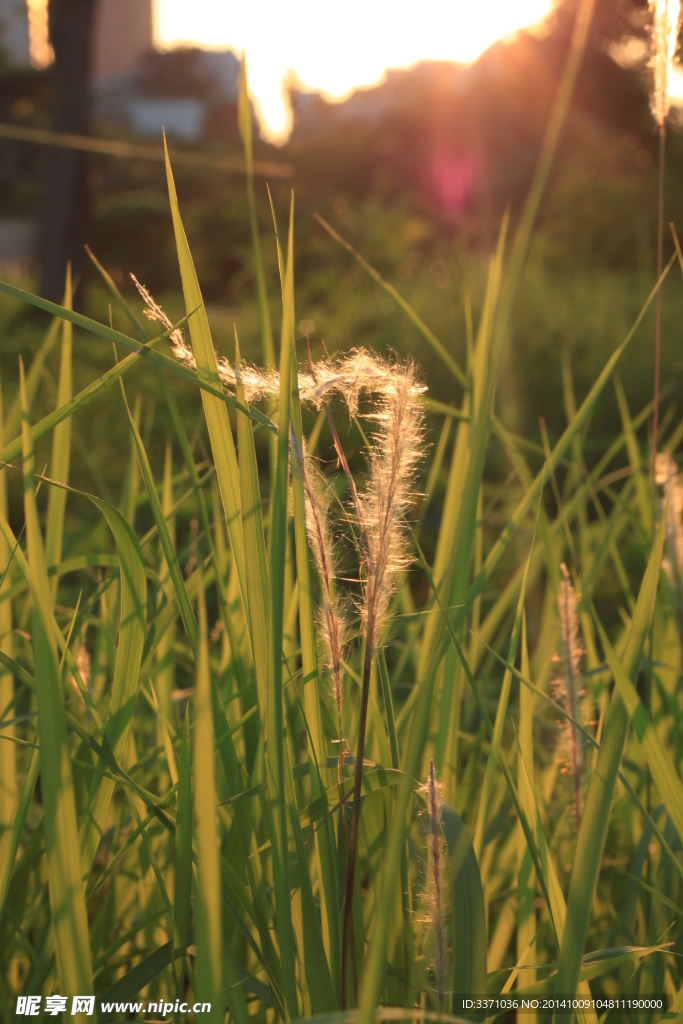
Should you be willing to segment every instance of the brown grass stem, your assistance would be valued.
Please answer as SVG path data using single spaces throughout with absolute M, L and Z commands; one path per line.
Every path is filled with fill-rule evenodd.
M 369 694 L 369 687 L 374 645 L 371 639 L 374 633 L 374 621 L 368 618 L 363 669 L 360 716 L 355 768 L 353 808 L 349 841 L 342 935 L 341 974 L 341 1008 L 346 1010 L 347 962 L 350 933 L 352 929 L 352 911 L 360 812 L 362 781 L 362 774 Z
M 654 493 L 654 468 L 657 456 L 658 446 L 660 370 L 661 352 L 661 314 L 662 296 L 661 288 L 657 290 L 656 303 L 655 348 L 654 389 L 653 436 L 653 454 L 652 458 L 653 472 L 653 495 Z M 665 145 L 666 135 L 666 121 L 659 125 L 659 165 L 658 188 L 657 241 L 657 280 L 661 277 L 663 265 L 664 196 Z

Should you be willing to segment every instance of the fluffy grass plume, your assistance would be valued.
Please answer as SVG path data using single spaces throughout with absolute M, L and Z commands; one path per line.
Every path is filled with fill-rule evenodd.
M 580 826 L 582 811 L 582 734 L 573 723 L 582 721 L 582 706 L 585 693 L 582 672 L 583 651 L 577 607 L 577 600 L 568 567 L 563 563 L 561 567 L 561 575 L 558 607 L 560 630 L 560 646 L 555 658 L 557 670 L 556 691 L 573 722 L 567 722 L 564 731 L 568 749 L 569 765 L 573 782 L 574 808 L 577 832 Z

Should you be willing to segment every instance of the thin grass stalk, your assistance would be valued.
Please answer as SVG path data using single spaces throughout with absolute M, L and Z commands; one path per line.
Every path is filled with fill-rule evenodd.
M 254 186 L 252 112 L 248 89 L 246 57 L 243 53 L 241 62 L 238 103 L 238 123 L 245 159 L 247 197 L 257 291 L 262 358 L 264 367 L 275 367 L 275 354 L 269 305 L 262 258 Z M 274 488 L 274 476 L 276 465 L 277 452 L 275 436 L 269 438 L 269 451 L 271 495 Z M 269 399 L 268 412 L 272 415 L 274 408 L 273 399 Z
M 367 623 L 362 682 L 358 737 L 355 764 L 353 808 L 348 848 L 347 868 L 342 933 L 341 994 L 341 1008 L 346 1009 L 347 959 L 352 927 L 353 892 L 354 888 L 362 786 L 362 769 L 365 741 L 370 678 L 373 655 L 373 646 L 370 640 L 375 626 L 374 617 L 369 617 Z
M 59 564 L 62 555 L 63 532 L 67 493 L 64 489 L 54 487 L 49 489 L 45 544 L 46 559 L 48 567 Z M 66 418 L 54 429 L 50 469 L 50 476 L 54 479 L 68 484 L 71 447 L 71 418 Z M 65 319 L 62 323 L 62 341 L 57 403 L 58 408 L 67 405 L 72 398 L 72 351 L 73 325 Z M 64 306 L 71 309 L 72 295 L 71 265 L 67 264 L 67 270 Z M 58 577 L 54 576 L 50 582 L 53 604 L 57 595 Z
M 657 240 L 657 280 L 661 277 L 663 265 L 664 198 L 666 121 L 662 121 L 659 127 L 659 164 L 658 187 Z M 659 413 L 660 372 L 661 350 L 661 318 L 662 292 L 658 289 L 656 301 L 655 340 L 654 395 L 652 459 L 653 467 L 656 462 L 658 447 Z M 653 497 L 655 492 L 653 469 Z
M 444 1012 L 447 963 L 446 936 L 443 917 L 443 905 L 441 867 L 440 806 L 435 777 L 434 762 L 431 758 L 429 769 L 428 796 L 429 820 L 429 858 L 434 889 L 433 904 L 433 923 L 435 942 L 435 947 L 432 963 L 440 1012 Z
M 2 734 L 8 738 L 0 744 L 0 838 L 4 829 L 9 829 L 16 809 L 17 785 L 16 747 L 12 740 L 16 732 L 15 725 L 5 723 Z M 12 601 L 6 598 L 0 604 L 0 650 L 9 657 L 13 657 L 12 612 Z M 4 717 L 14 697 L 14 678 L 4 665 L 0 665 L 0 716 Z M 0 572 L 2 579 L 0 586 L 0 593 L 9 589 L 11 585 L 11 576 L 9 570 L 11 551 L 3 535 L 0 531 Z M 7 470 L 0 468 L 0 513 L 4 519 L 8 521 L 7 482 Z M 2 387 L 0 382 L 0 447 L 3 443 L 4 425 Z
M 579 645 L 579 625 L 576 607 L 576 597 L 566 565 L 561 564 L 562 576 L 558 599 L 562 646 L 562 694 L 570 715 L 574 721 L 580 720 L 581 714 L 580 706 L 583 682 L 580 675 L 580 664 L 583 652 Z M 574 805 L 577 833 L 580 829 L 582 810 L 582 788 L 581 737 L 575 726 L 570 726 L 567 731 L 574 791 Z
M 654 16 L 652 31 L 653 53 L 652 57 L 653 79 L 653 97 L 652 108 L 659 135 L 659 162 L 657 218 L 657 277 L 661 275 L 663 256 L 664 196 L 666 122 L 670 107 L 669 82 L 676 50 L 680 11 L 680 0 L 651 0 Z M 655 495 L 654 468 L 658 447 L 661 333 L 661 292 L 657 294 L 655 336 L 654 405 L 653 426 L 653 505 Z

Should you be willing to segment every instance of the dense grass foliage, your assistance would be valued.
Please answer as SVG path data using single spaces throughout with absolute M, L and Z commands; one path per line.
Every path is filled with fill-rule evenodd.
M 516 355 L 509 344 L 536 220 L 583 44 L 591 4 L 584 1 L 534 184 L 511 242 L 504 219 L 477 318 L 469 318 L 463 365 L 391 285 L 363 263 L 380 300 L 394 304 L 438 366 L 447 402 L 435 401 L 405 358 L 358 351 L 312 359 L 296 315 L 294 202 L 285 234 L 274 221 L 281 300 L 279 346 L 274 341 L 251 179 L 246 202 L 254 238 L 260 354 L 244 362 L 236 332 L 228 360 L 217 358 L 169 162 L 166 175 L 185 309 L 173 323 L 143 288 L 147 321 L 97 264 L 113 312 L 107 325 L 74 311 L 70 277 L 60 308 L 4 282 L 0 291 L 54 316 L 46 336 L 0 413 L 0 946 L 0 1005 L 10 1020 L 19 994 L 92 994 L 101 1001 L 205 1002 L 210 1020 L 340 1019 L 339 1010 L 356 1006 L 366 1022 L 394 1007 L 413 1017 L 457 1013 L 461 995 L 542 993 L 669 994 L 683 1010 L 679 881 L 683 879 L 680 690 L 683 649 L 683 502 L 676 461 L 683 437 L 680 414 L 664 400 L 657 465 L 649 457 L 650 404 L 632 409 L 618 371 L 632 347 L 648 345 L 644 326 L 656 287 L 578 400 L 568 358 L 555 391 L 565 424 L 557 437 L 524 438 L 507 426 L 496 403 Z M 119 497 L 71 487 L 72 458 L 99 472 L 93 448 L 116 416 L 130 439 Z M 81 389 L 74 326 L 92 347 L 115 345 L 107 371 Z M 621 422 L 608 449 L 591 440 L 591 425 L 609 399 Z M 51 412 L 39 415 L 40 390 L 60 352 Z M 136 394 L 141 379 L 153 380 L 163 413 Z M 246 158 L 251 159 L 250 119 L 241 119 Z M 672 290 L 683 267 L 671 261 L 665 270 Z M 21 494 L 21 518 L 8 511 Z

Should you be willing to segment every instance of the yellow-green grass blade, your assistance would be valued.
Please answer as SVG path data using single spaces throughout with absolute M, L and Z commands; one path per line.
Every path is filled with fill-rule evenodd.
M 86 245 L 86 250 L 90 259 L 126 317 L 143 342 L 148 341 L 148 336 L 143 324 L 135 315 L 106 269 L 102 266 L 88 246 Z
M 147 587 L 144 562 L 138 541 L 126 518 L 117 510 L 100 499 L 88 496 L 103 515 L 114 537 L 120 566 L 120 617 L 119 636 L 109 708 L 104 730 L 103 747 L 115 762 L 120 762 L 126 746 L 135 704 L 145 632 L 147 609 Z M 81 826 L 80 840 L 81 858 L 84 874 L 89 874 L 99 844 L 115 785 L 111 780 L 94 776 Z
M 543 888 L 547 898 L 547 903 L 559 946 L 561 947 L 566 923 L 566 904 L 550 852 L 522 750 L 517 737 L 518 755 L 520 760 L 527 806 L 531 807 L 535 831 L 535 836 L 543 871 Z M 578 1011 L 579 1021 L 589 1024 L 597 1024 L 596 1012 L 589 1006 Z M 586 980 L 578 980 L 577 992 L 581 996 L 590 998 L 591 994 Z
M 622 757 L 630 718 L 619 687 L 612 696 L 605 724 L 600 751 L 590 783 L 576 849 L 567 902 L 567 918 L 559 960 L 557 991 L 568 994 L 576 991 L 580 962 L 583 955 L 591 909 L 606 837 L 614 788 Z M 664 519 L 650 556 L 638 597 L 621 665 L 627 677 L 633 682 L 638 678 L 641 652 L 653 617 L 665 532 Z
M 401 854 L 400 872 L 401 876 L 403 944 L 403 969 L 407 987 L 410 991 L 414 966 L 414 950 L 412 890 L 409 868 L 409 859 L 408 844 L 405 840 Z M 394 770 L 400 771 L 400 757 L 390 680 L 384 650 L 379 651 L 378 663 L 391 757 L 391 765 Z
M 12 821 L 0 840 L 0 917 L 1 919 L 7 896 L 11 878 L 24 827 L 31 803 L 40 768 L 39 751 L 34 749 L 29 756 L 29 760 L 13 811 Z
M 31 407 L 37 394 L 42 378 L 45 364 L 51 353 L 59 336 L 60 326 L 60 320 L 58 316 L 54 316 L 40 348 L 34 357 L 26 375 L 26 386 L 27 406 Z M 5 440 L 21 432 L 21 395 L 17 393 L 8 412 L 4 427 L 4 434 Z
M 288 842 L 288 814 L 285 781 L 284 725 L 282 673 L 285 569 L 289 462 L 289 442 L 292 326 L 293 316 L 293 201 L 290 221 L 280 355 L 279 429 L 276 473 L 272 504 L 270 550 L 270 570 L 269 653 L 266 736 L 267 743 L 266 760 L 271 829 L 272 864 L 283 986 L 288 1015 L 293 1018 L 300 1016 L 295 978 L 294 941 L 292 923 Z
M 261 340 L 261 355 L 264 367 L 274 367 L 276 363 L 271 318 L 261 250 L 254 185 L 253 166 L 253 148 L 252 111 L 248 88 L 246 56 L 244 53 L 241 61 L 238 107 L 239 128 L 245 158 L 247 195 L 257 293 L 257 299 Z M 277 455 L 275 438 L 269 435 L 270 485 L 272 494 Z M 283 275 L 279 239 L 276 226 L 276 240 L 280 266 L 281 288 Z M 269 413 L 273 411 L 273 400 L 269 397 L 267 405 Z
M 230 612 L 226 581 L 220 568 L 223 561 L 219 556 L 218 546 L 214 541 L 214 533 L 220 540 L 223 536 L 222 525 L 217 523 L 217 530 L 212 532 L 203 486 L 207 479 L 200 480 L 177 402 L 169 386 L 164 373 L 159 374 L 160 379 L 189 476 L 198 506 L 200 520 L 210 547 L 215 569 L 215 580 L 223 624 L 230 641 L 233 665 L 240 689 L 246 689 L 246 679 Z M 221 500 L 215 502 L 214 508 L 218 509 Z
M 262 356 L 264 366 L 275 366 L 275 359 L 272 330 L 266 285 L 262 259 L 254 190 L 252 112 L 248 89 L 246 58 L 244 54 L 241 61 L 238 108 L 239 129 L 245 157 L 247 194 L 257 290 Z
M 638 695 L 634 686 L 612 646 L 596 613 L 593 608 L 593 617 L 600 636 L 602 647 L 619 693 L 623 701 L 656 786 L 680 838 L 683 834 L 683 788 L 670 755 L 656 733 L 650 717 Z
M 308 749 L 312 799 L 321 798 L 328 787 L 328 779 L 325 736 L 322 718 L 319 669 L 317 657 L 306 518 L 304 484 L 302 476 L 302 460 L 297 456 L 292 463 L 292 480 L 297 578 L 297 587 L 304 695 L 304 707 L 308 731 Z M 334 990 L 338 992 L 339 940 L 337 921 L 337 889 L 334 829 L 331 819 L 316 834 L 316 849 L 322 879 L 321 910 L 326 952 L 334 980 Z M 291 416 L 293 435 L 299 453 L 303 453 L 303 436 L 294 345 L 292 346 L 291 361 L 292 385 L 292 403 Z
M 143 443 L 131 419 L 131 425 L 150 502 L 164 552 L 175 594 L 195 661 L 198 656 L 198 627 L 190 602 L 190 595 L 202 589 L 201 574 L 192 577 L 186 582 L 183 578 L 166 524 Z M 250 843 L 251 825 L 246 808 L 241 808 L 237 815 L 237 825 L 241 849 L 253 899 L 258 915 L 258 925 L 264 954 L 277 973 L 277 960 L 268 930 L 265 891 L 250 857 Z M 217 743 L 230 793 L 234 795 L 241 789 L 237 757 L 225 712 L 215 681 L 212 679 L 212 705 Z M 158 617 L 157 636 L 163 636 L 175 613 L 174 608 L 166 608 Z M 150 647 L 143 665 L 143 673 L 152 652 Z M 207 535 L 210 541 L 210 531 Z
M 175 828 L 173 823 L 163 811 L 164 802 L 159 800 L 152 794 L 136 783 L 125 771 L 117 761 L 108 747 L 99 743 L 73 714 L 66 712 L 66 721 L 68 726 L 110 770 L 115 781 L 129 787 L 149 807 L 167 830 L 174 834 Z M 37 692 L 37 686 L 34 678 L 17 662 L 0 651 L 0 661 L 13 672 L 15 676 L 33 692 Z M 12 536 L 7 522 L 0 518 L 0 528 L 4 531 L 6 536 Z M 91 766 L 93 770 L 107 777 L 107 772 L 100 769 L 97 764 Z M 21 568 L 28 573 L 28 562 Z
M 432 652 L 424 672 L 415 688 L 417 692 L 405 756 L 402 763 L 406 779 L 399 788 L 392 821 L 387 839 L 382 870 L 382 882 L 360 1001 L 360 1015 L 364 1024 L 371 1024 L 382 988 L 386 962 L 386 940 L 396 898 L 395 888 L 406 836 L 407 814 L 412 794 L 412 780 L 417 774 L 428 732 L 436 675 L 442 656 L 441 634 L 446 628 L 446 614 L 442 611 L 439 617 L 441 624 L 432 648 Z M 446 593 L 451 588 L 454 572 L 454 562 L 451 562 L 446 579 Z M 437 602 L 441 604 L 428 567 L 424 564 Z M 413 541 L 419 551 L 417 539 L 412 533 Z
M 526 954 L 534 961 L 534 940 L 536 933 L 535 888 L 533 868 L 523 829 L 518 822 L 517 829 L 517 922 L 516 945 L 518 964 Z M 518 763 L 518 774 L 517 787 L 528 821 L 534 821 L 533 810 L 526 789 L 524 771 L 525 765 L 531 792 L 534 791 L 533 714 L 533 696 L 526 686 L 520 686 L 519 711 L 519 742 L 521 754 Z M 527 639 L 526 614 L 523 620 L 521 658 L 521 671 L 528 679 L 530 672 Z M 533 983 L 536 979 L 535 970 L 527 967 L 524 972 L 525 983 Z M 528 1024 L 535 1024 L 531 1019 Z
M 202 392 L 215 397 L 225 404 L 234 407 L 235 401 L 234 397 L 224 392 L 220 384 L 209 383 L 199 374 L 165 353 L 155 351 L 154 347 L 158 341 L 166 339 L 177 329 L 183 326 L 195 310 L 191 311 L 156 338 L 145 344 L 83 315 L 0 280 L 0 291 L 52 314 L 61 319 L 65 319 L 96 336 L 120 346 L 129 351 L 140 355 L 161 369 L 165 369 L 200 388 Z M 276 432 L 276 427 L 260 410 L 252 409 L 251 414 L 253 419 L 272 432 Z M 0 460 L 8 461 L 21 451 L 20 442 L 17 450 L 8 458 L 3 450 L 0 454 Z M 65 410 L 57 410 L 52 416 L 61 415 L 62 419 L 72 413 Z
M 512 681 L 512 673 L 506 669 L 498 701 L 494 726 L 494 731 L 488 758 L 481 792 L 473 845 L 475 855 L 480 861 L 483 848 L 485 831 L 488 821 L 489 806 L 494 790 L 495 776 L 507 711 Z M 508 659 L 512 665 L 515 661 L 522 628 L 527 579 L 533 552 L 534 540 L 533 537 L 523 577 L 510 641 Z
M 177 803 L 174 866 L 175 870 L 174 909 L 174 944 L 175 956 L 181 955 L 180 963 L 176 962 L 176 996 L 181 997 L 183 989 L 183 966 L 187 950 L 191 902 L 192 848 L 192 807 L 191 778 L 192 774 L 189 717 L 189 703 L 182 728 Z
M 138 458 L 150 505 L 168 569 L 173 585 L 180 612 L 190 645 L 195 656 L 198 649 L 197 623 L 191 607 L 185 584 L 156 487 L 147 455 L 137 425 L 129 407 L 121 380 L 120 385 Z
M 222 937 L 219 902 L 217 896 L 220 890 L 220 875 L 216 813 L 214 738 L 211 710 L 211 695 L 205 601 L 201 584 L 198 593 L 199 625 L 198 655 L 195 688 L 195 724 L 193 750 L 194 799 L 196 823 L 197 861 L 196 930 L 197 959 L 196 964 L 196 998 L 211 1004 L 210 1021 L 223 1024 Z
M 0 745 L 0 841 L 4 830 L 12 824 L 17 797 L 16 756 L 16 748 L 11 739 L 15 734 L 15 725 L 6 725 L 4 732 L 10 739 Z M 0 587 L 0 651 L 12 658 L 13 651 L 13 623 L 11 602 L 8 598 L 12 588 L 9 566 L 12 550 L 4 537 L 4 533 L 0 532 L 0 572 L 3 578 Z M 12 674 L 6 670 L 4 666 L 0 666 L 0 716 L 4 714 L 14 697 L 14 680 Z M 0 513 L 4 519 L 8 520 L 7 481 L 7 470 L 0 468 Z M 4 444 L 4 421 L 2 387 L 0 382 L 0 445 Z
M 495 658 L 517 678 L 529 692 L 550 705 L 555 713 L 570 726 L 574 727 L 582 735 L 584 742 L 593 747 L 596 754 L 600 751 L 600 744 L 584 726 L 581 722 L 574 719 L 561 705 L 557 703 L 544 691 L 535 686 L 522 672 L 518 670 L 479 637 L 477 637 L 491 656 Z M 656 837 L 669 864 L 683 882 L 683 868 L 679 863 L 661 831 L 652 817 L 645 808 L 622 769 L 619 769 L 618 778 L 643 818 L 646 825 Z
M 216 394 L 202 389 L 202 400 L 234 559 L 246 617 L 249 622 L 239 485 L 239 471 L 231 427 L 225 403 L 207 316 L 187 239 L 181 219 L 173 176 L 167 150 L 165 150 L 167 181 L 177 250 L 191 340 L 196 363 L 198 380 L 212 389 Z
M 136 449 L 135 437 L 132 430 L 129 437 L 129 454 L 128 465 L 120 505 L 120 509 L 130 525 L 134 528 L 138 501 L 140 469 Z M 142 399 L 139 391 L 136 396 L 132 420 L 139 431 L 141 417 Z M 123 383 L 120 379 L 120 386 L 123 390 Z
M 239 377 L 241 363 L 238 337 L 235 329 L 235 365 L 237 378 L 236 395 L 239 407 L 236 415 L 239 457 L 239 477 L 242 530 L 248 606 L 254 664 L 258 694 L 259 710 L 262 723 L 266 720 L 268 676 L 268 606 L 269 584 L 267 558 L 264 536 L 257 462 L 251 422 L 247 413 L 241 410 L 248 407 Z
M 453 616 L 453 623 L 456 629 L 460 627 L 468 611 L 485 588 L 488 580 L 541 493 L 546 477 L 546 466 L 536 476 L 489 552 L 481 568 L 469 586 L 462 602 L 451 600 L 451 604 L 462 603 L 462 608 Z M 675 257 L 672 257 L 626 336 L 607 362 L 572 421 L 563 433 L 551 452 L 551 465 L 547 467 L 551 471 L 561 462 L 575 435 L 586 421 L 617 364 L 619 359 L 634 336 L 665 277 Z M 408 720 L 420 691 L 418 687 L 414 687 L 397 718 L 397 729 L 400 735 Z M 590 488 L 590 481 L 596 479 L 599 474 L 594 470 L 589 480 L 585 482 L 572 500 L 577 507 Z M 623 444 L 623 439 L 617 439 L 599 465 L 601 472 Z M 430 635 L 430 644 L 421 646 L 431 651 L 434 641 Z M 443 580 L 439 580 L 439 594 L 444 586 Z M 456 550 L 452 544 L 448 550 Z M 441 642 L 445 640 L 442 631 Z
M 100 338 L 120 346 L 128 351 L 140 353 L 152 363 L 192 383 L 206 393 L 217 397 L 224 403 L 234 406 L 234 398 L 223 392 L 219 381 L 210 383 L 197 373 L 170 356 L 150 349 L 150 343 L 144 344 L 110 327 L 104 325 L 84 315 L 0 280 L 0 292 L 4 293 L 66 320 Z M 167 338 L 187 321 L 198 309 L 193 306 L 183 318 L 166 330 L 160 337 Z M 253 411 L 254 418 L 270 429 L 274 429 L 267 417 L 257 411 Z
M 46 562 L 48 567 L 56 565 L 61 561 L 63 532 L 67 492 L 60 488 L 50 488 L 48 498 L 45 545 Z M 71 443 L 71 422 L 68 418 L 61 421 L 53 430 L 50 475 L 52 479 L 68 484 Z M 72 355 L 73 325 L 65 319 L 62 323 L 62 341 L 57 401 L 57 408 L 65 405 L 72 399 Z M 64 306 L 70 310 L 72 304 L 71 268 L 69 263 L 67 271 Z M 51 592 L 53 603 L 56 597 L 58 581 L 57 576 L 51 579 Z
M 643 472 L 642 459 L 633 422 L 620 376 L 615 373 L 613 382 L 619 408 L 629 461 L 636 478 L 636 486 L 638 505 L 641 522 L 647 534 L 651 536 L 652 526 L 652 501 L 650 491 L 646 477 Z
M 173 913 L 167 891 L 153 851 L 146 827 L 142 825 L 142 820 L 133 795 L 130 790 L 125 788 L 125 796 L 134 818 L 137 826 L 140 830 L 148 862 L 151 866 L 157 883 L 157 888 L 162 900 L 170 928 L 173 929 Z
M 486 952 L 487 948 L 484 897 L 478 863 L 470 837 L 463 823 L 454 810 L 444 804 L 441 809 L 441 825 L 448 849 L 453 916 L 452 921 L 453 936 L 452 973 L 453 1013 L 459 1002 L 458 997 L 474 993 L 484 995 L 487 990 L 487 975 Z
M 492 333 L 491 354 L 492 367 L 495 377 L 509 333 L 512 315 L 531 239 L 532 232 L 545 191 L 588 37 L 595 0 L 581 0 L 577 10 L 571 42 L 545 133 L 536 169 L 515 236 Z
M 135 352 L 128 356 L 84 389 L 70 401 L 36 423 L 31 429 L 31 438 L 34 443 L 80 409 L 87 406 L 112 384 L 136 365 L 141 357 L 141 352 Z M 9 463 L 21 453 L 21 436 L 9 443 L 5 443 L 0 453 L 0 463 Z M 153 339 L 144 348 L 145 353 L 166 336 L 166 334 Z
M 303 839 L 294 789 L 289 749 L 285 749 L 284 781 L 291 828 L 294 839 L 300 879 L 302 929 L 303 937 L 303 963 L 307 991 L 313 1012 L 317 1014 L 336 1008 L 337 1004 L 328 962 L 326 956 L 321 927 L 314 898 L 309 871 L 309 867 Z
M 157 649 L 157 672 L 155 681 L 161 713 L 170 722 L 175 721 L 171 695 L 175 685 L 175 663 L 173 651 L 175 636 L 175 619 L 161 639 Z M 173 468 L 172 451 L 172 444 L 169 437 L 166 446 L 162 495 L 162 512 L 167 525 L 170 542 L 175 550 L 175 519 L 172 514 L 173 506 L 173 487 L 172 472 Z M 158 600 L 162 601 L 162 594 L 171 601 L 169 567 L 164 555 L 162 546 L 159 575 L 161 586 Z
M 455 632 L 453 625 L 444 609 L 427 563 L 416 537 L 411 531 L 412 540 L 433 594 L 434 595 L 451 642 L 455 649 L 472 692 L 489 737 L 493 738 L 493 726 L 466 657 Z M 520 823 L 523 829 L 536 872 L 547 902 L 549 902 L 544 873 L 539 856 L 533 831 L 521 802 L 505 759 L 499 750 L 498 763 L 502 771 Z M 435 673 L 439 652 L 434 650 L 431 664 Z M 519 675 L 512 665 L 505 663 L 507 668 L 515 674 Z
M 270 966 L 276 984 L 279 1013 L 284 1016 L 284 1008 L 281 1004 L 282 980 L 280 961 L 269 931 L 270 914 L 263 876 L 259 869 L 259 859 L 251 856 L 252 824 L 248 801 L 239 798 L 244 792 L 239 763 L 226 714 L 216 682 L 212 676 L 212 704 L 216 741 L 230 797 L 234 802 L 235 819 L 240 850 L 252 899 L 263 955 Z
M 655 297 L 673 261 L 674 256 L 652 290 L 629 331 L 610 357 L 574 417 L 552 449 L 550 464 L 541 471 L 536 476 L 489 552 L 480 571 L 475 577 L 468 590 L 465 603 L 468 608 L 477 594 L 481 593 L 489 578 L 540 494 L 544 483 L 564 457 L 574 437 L 586 421 L 621 357 L 640 326 L 651 303 Z
M 43 812 L 52 918 L 61 991 L 69 996 L 93 992 L 91 957 L 84 889 L 80 868 L 77 819 L 63 698 L 58 675 L 55 642 L 52 624 L 52 605 L 34 491 L 33 455 L 26 403 L 23 365 L 20 361 L 20 385 L 22 400 L 22 429 L 24 476 L 24 505 L 32 604 L 32 632 L 37 694 Z
M 144 563 L 137 539 L 122 514 L 101 499 L 67 486 L 50 481 L 51 485 L 62 487 L 75 495 L 85 497 L 93 503 L 104 516 L 112 532 L 118 552 L 118 561 L 122 583 L 121 616 L 118 647 L 108 717 L 101 746 L 72 714 L 67 713 L 66 718 L 69 725 L 102 761 L 124 780 L 149 804 L 149 796 L 130 780 L 117 762 L 117 754 L 123 749 L 133 708 L 146 621 L 146 580 Z M 31 574 L 29 565 L 6 520 L 0 516 L 0 529 L 7 543 L 14 549 L 17 562 L 31 588 Z M 14 661 L 0 652 L 0 657 L 30 689 L 36 690 L 36 684 L 32 677 Z M 101 807 L 96 816 L 101 828 L 111 794 L 105 800 L 98 792 L 95 805 Z M 74 674 L 78 671 L 71 654 L 65 648 L 66 662 Z M 88 809 L 82 827 L 81 844 L 90 828 Z M 56 623 L 52 617 L 52 633 L 64 646 L 64 640 Z M 87 807 L 92 808 L 93 790 L 91 790 Z M 89 856 L 94 857 L 96 842 Z
M 434 561 L 434 579 L 449 604 L 448 593 L 452 584 L 446 582 L 447 572 L 452 574 L 457 530 L 463 526 L 460 518 L 467 471 L 471 463 L 472 430 L 469 420 L 458 425 L 449 473 L 447 488 Z M 475 413 L 477 417 L 481 409 L 481 394 L 486 382 L 486 372 L 490 329 L 502 274 L 506 224 L 504 219 L 499 236 L 495 257 L 491 261 L 487 280 L 486 301 L 472 362 L 473 392 L 478 404 Z M 425 625 L 418 670 L 418 677 L 422 675 L 430 654 L 436 633 L 440 628 L 440 617 L 432 614 Z M 397 722 L 399 734 L 406 723 L 413 706 L 410 698 L 400 711 Z M 468 390 L 463 403 L 463 412 L 469 415 L 472 396 Z M 470 554 L 464 560 L 469 568 Z M 471 545 L 464 551 L 471 552 Z M 471 487 L 475 486 L 473 477 Z
M 345 248 L 358 262 L 363 269 L 391 298 L 410 320 L 422 336 L 437 354 L 459 383 L 467 390 L 468 380 L 466 375 L 458 365 L 442 343 L 413 308 L 400 294 L 395 287 L 385 280 L 374 267 L 330 226 L 320 215 L 316 214 L 316 219 L 332 238 Z

